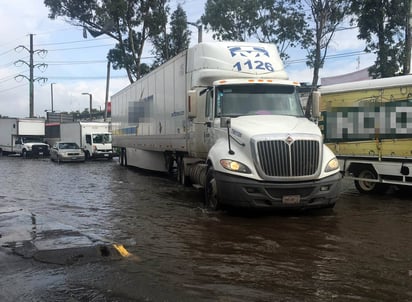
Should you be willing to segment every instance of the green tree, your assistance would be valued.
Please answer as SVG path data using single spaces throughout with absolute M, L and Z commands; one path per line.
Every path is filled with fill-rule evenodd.
M 109 36 L 117 41 L 116 47 L 109 52 L 108 58 L 114 69 L 124 68 L 131 83 L 142 76 L 150 68 L 145 64 L 141 64 L 143 50 L 146 42 L 150 37 L 158 35 L 162 31 L 162 26 L 167 18 L 165 13 L 167 0 L 90 0 L 86 1 L 82 0 L 44 0 L 44 5 L 50 9 L 49 17 L 53 19 L 60 17 L 67 17 L 70 23 L 76 26 L 80 26 L 84 28 L 84 36 L 87 37 L 87 32 L 94 37 L 104 34 Z
M 365 51 L 376 54 L 377 56 L 374 66 L 369 69 L 370 75 L 374 78 L 381 78 L 390 77 L 398 74 L 406 61 L 405 42 L 405 36 L 409 7 L 409 0 L 365 0 L 361 1 L 352 1 L 351 9 L 355 16 L 353 20 L 359 28 L 358 38 L 366 41 L 367 45 Z
M 318 84 L 320 68 L 323 68 L 329 45 L 332 40 L 337 28 L 348 14 L 349 3 L 344 0 L 304 0 L 310 9 L 307 18 L 309 21 L 307 26 L 312 27 L 311 35 L 311 39 L 303 40 L 302 45 L 308 50 L 307 61 L 307 65 L 313 69 L 312 87 L 315 91 Z M 306 107 L 306 115 L 309 116 L 313 98 L 309 97 Z
M 201 19 L 207 30 L 211 30 L 214 32 L 213 37 L 219 40 L 244 41 L 255 39 L 261 42 L 273 43 L 277 45 L 281 56 L 284 59 L 288 58 L 286 51 L 289 47 L 295 47 L 299 45 L 301 41 L 306 40 L 310 34 L 306 26 L 304 11 L 300 1 L 296 0 L 258 0 L 254 1 L 236 0 L 229 1 L 223 0 L 207 0 L 204 14 Z
M 155 61 L 152 68 L 158 66 L 181 52 L 189 47 L 190 41 L 190 36 L 191 32 L 188 30 L 187 21 L 187 17 L 186 13 L 183 9 L 179 3 L 176 9 L 171 16 L 170 29 L 170 33 L 168 33 L 166 28 L 167 24 L 163 24 L 164 29 L 162 33 L 152 38 L 151 41 L 154 47 L 152 53 L 156 56 Z

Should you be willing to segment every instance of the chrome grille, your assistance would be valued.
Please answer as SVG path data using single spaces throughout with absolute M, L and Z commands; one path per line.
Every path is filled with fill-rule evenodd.
M 318 171 L 320 158 L 320 145 L 318 141 L 312 140 L 296 140 L 291 143 L 287 143 L 285 140 L 270 140 L 266 141 L 257 141 L 257 161 L 260 166 L 261 171 L 267 176 L 276 177 L 294 177 L 314 175 Z

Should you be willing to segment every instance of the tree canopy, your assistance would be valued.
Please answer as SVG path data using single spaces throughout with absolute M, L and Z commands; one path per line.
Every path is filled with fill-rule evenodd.
M 351 8 L 354 15 L 352 22 L 357 24 L 359 31 L 358 38 L 366 41 L 367 45 L 365 51 L 369 52 L 376 53 L 377 57 L 374 65 L 368 70 L 373 78 L 381 78 L 393 76 L 400 73 L 405 64 L 408 64 L 406 58 L 407 53 L 406 48 L 406 37 L 409 9 L 409 1 L 401 0 L 364 0 L 362 1 L 352 1 Z
M 276 44 L 283 59 L 288 59 L 287 50 L 290 47 L 295 47 L 310 36 L 310 32 L 306 26 L 305 17 L 301 3 L 297 0 L 260 0 L 254 1 L 234 0 L 230 1 L 220 0 L 207 0 L 205 7 L 205 11 L 201 19 L 207 30 L 213 31 L 213 37 L 219 40 L 244 41 L 254 39 L 263 42 L 272 43 Z
M 179 3 L 176 9 L 171 15 L 170 28 L 170 32 L 169 34 L 166 28 L 167 23 L 163 25 L 164 27 L 162 33 L 152 38 L 151 41 L 154 47 L 152 53 L 155 54 L 156 59 L 152 67 L 155 67 L 163 63 L 181 52 L 189 47 L 190 41 L 190 36 L 191 32 L 187 29 L 187 17 L 186 13 L 183 9 Z
M 204 13 L 201 17 L 201 22 L 208 31 L 212 31 L 216 40 L 247 41 L 252 40 L 276 44 L 283 59 L 288 59 L 288 50 L 298 47 L 307 50 L 307 65 L 313 69 L 312 86 L 317 87 L 320 70 L 324 65 L 329 46 L 339 25 L 351 14 L 352 24 L 356 24 L 359 29 L 358 38 L 366 41 L 366 51 L 377 54 L 376 63 L 369 71 L 375 78 L 392 76 L 409 70 L 408 62 L 410 41 L 408 25 L 409 0 L 403 0 L 256 0 L 252 1 L 238 0 L 206 0 Z M 190 32 L 187 28 L 187 16 L 180 4 L 173 13 L 168 24 L 170 11 L 167 0 L 44 0 L 45 5 L 50 9 L 49 18 L 66 17 L 72 25 L 84 27 L 84 36 L 90 35 L 94 37 L 104 34 L 116 40 L 116 46 L 108 52 L 108 58 L 114 69 L 125 69 L 131 83 L 155 67 L 188 47 Z M 142 63 L 143 50 L 148 41 L 152 42 L 155 59 L 154 65 Z
M 143 51 L 146 41 L 162 32 L 167 19 L 167 0 L 90 0 L 86 1 L 82 0 L 44 0 L 44 5 L 50 9 L 49 17 L 53 19 L 59 17 L 67 17 L 72 24 L 76 26 L 81 26 L 85 29 L 84 34 L 86 38 L 87 32 L 94 37 L 105 34 L 111 37 L 117 41 L 116 47 L 109 52 L 108 58 L 115 69 L 125 68 L 130 82 L 132 82 L 139 78 L 149 70 L 149 66 L 141 63 Z

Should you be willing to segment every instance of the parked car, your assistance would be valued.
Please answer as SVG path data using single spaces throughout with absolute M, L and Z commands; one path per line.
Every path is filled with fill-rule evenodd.
M 57 142 L 51 149 L 50 153 L 50 157 L 52 161 L 63 162 L 84 162 L 85 160 L 85 155 L 83 151 L 76 142 Z

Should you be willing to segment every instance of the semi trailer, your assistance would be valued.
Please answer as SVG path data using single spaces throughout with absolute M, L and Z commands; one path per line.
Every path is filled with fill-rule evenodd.
M 119 149 L 120 164 L 144 169 L 174 173 L 181 184 L 190 184 L 205 190 L 205 205 L 213 210 L 225 206 L 271 209 L 299 209 L 333 207 L 338 197 L 341 177 L 337 159 L 331 150 L 325 145 L 319 128 L 314 122 L 304 115 L 299 97 L 299 82 L 289 81 L 275 45 L 271 44 L 236 42 L 212 42 L 198 44 L 186 50 L 111 97 L 112 111 L 113 146 Z M 318 102 L 314 96 L 314 115 L 316 115 Z
M 395 185 L 401 188 L 412 188 L 412 75 L 407 75 L 387 78 L 361 81 L 331 85 L 320 87 L 321 99 L 320 107 L 321 117 L 319 124 L 324 134 L 325 142 L 337 156 L 343 176 L 353 180 L 357 189 L 363 193 L 377 193 L 384 192 L 391 185 Z

